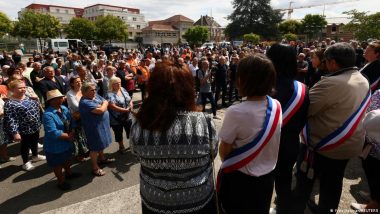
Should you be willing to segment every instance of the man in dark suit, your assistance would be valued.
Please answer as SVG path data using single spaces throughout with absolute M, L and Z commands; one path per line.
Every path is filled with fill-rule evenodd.
M 58 89 L 62 94 L 66 94 L 66 86 L 63 78 L 59 76 L 55 76 L 54 68 L 50 66 L 48 66 L 43 69 L 43 70 L 45 78 L 40 81 L 40 89 L 43 96 L 46 101 L 46 93 L 51 90 Z

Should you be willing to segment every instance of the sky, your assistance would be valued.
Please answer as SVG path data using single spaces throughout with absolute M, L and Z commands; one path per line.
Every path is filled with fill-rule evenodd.
M 201 15 L 212 15 L 219 24 L 226 26 L 229 22 L 226 17 L 232 13 L 233 9 L 232 4 L 232 0 L 189 0 L 185 1 L 167 0 L 15 0 L 10 3 L 10 0 L 0 0 L 0 11 L 5 13 L 13 20 L 17 18 L 17 12 L 21 9 L 33 3 L 56 5 L 81 8 L 95 4 L 101 3 L 118 6 L 131 7 L 140 9 L 140 12 L 145 15 L 145 20 L 148 21 L 165 19 L 177 14 L 181 14 L 195 21 L 199 19 Z M 347 19 L 339 18 L 344 16 L 342 12 L 354 9 L 371 13 L 380 12 L 380 0 L 292 0 L 292 7 L 297 7 L 313 5 L 322 5 L 314 7 L 299 9 L 294 9 L 292 16 L 293 19 L 301 19 L 307 14 L 318 14 L 323 15 L 323 10 L 328 22 L 347 22 Z M 276 9 L 284 9 L 289 8 L 289 4 L 290 0 L 271 0 L 272 7 Z M 333 2 L 346 2 L 338 4 L 330 4 Z M 287 14 L 285 14 L 283 19 L 287 19 Z M 323 6 L 324 2 L 329 5 Z

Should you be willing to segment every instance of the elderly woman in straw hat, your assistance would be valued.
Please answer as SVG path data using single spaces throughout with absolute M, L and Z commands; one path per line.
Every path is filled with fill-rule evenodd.
M 71 188 L 70 184 L 65 181 L 66 176 L 67 179 L 77 177 L 79 174 L 72 172 L 70 168 L 71 164 L 72 145 L 71 141 L 73 137 L 73 133 L 71 130 L 71 114 L 67 107 L 63 106 L 62 104 L 64 100 L 64 95 L 62 95 L 58 89 L 47 91 L 47 97 L 46 102 L 48 103 L 48 107 L 43 115 L 43 124 L 45 132 L 44 141 L 44 151 L 46 155 L 48 165 L 53 168 L 53 171 L 58 180 L 58 187 L 62 190 L 67 190 Z M 65 176 L 63 174 L 63 168 L 65 172 Z

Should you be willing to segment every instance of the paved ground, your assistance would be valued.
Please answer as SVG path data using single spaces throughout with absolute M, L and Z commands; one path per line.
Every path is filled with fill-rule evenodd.
M 117 153 L 118 145 L 114 143 L 104 151 L 109 155 L 116 158 L 116 163 L 110 165 L 103 168 L 107 173 L 104 177 L 95 177 L 91 175 L 89 161 L 79 164 L 77 163 L 73 165 L 73 171 L 82 172 L 83 176 L 71 182 L 73 189 L 67 192 L 63 192 L 57 189 L 55 176 L 45 162 L 36 162 L 36 169 L 30 172 L 26 172 L 21 169 L 22 160 L 18 155 L 19 145 L 15 144 L 9 145 L 9 151 L 11 156 L 17 156 L 17 160 L 9 163 L 2 164 L 0 171 L 0 213 L 60 213 L 64 214 L 69 213 L 140 213 L 139 182 L 139 165 L 130 152 L 123 155 Z M 355 201 L 364 202 L 356 193 L 360 190 L 367 190 L 366 182 L 361 168 L 359 159 L 354 159 L 349 162 L 344 181 L 343 193 L 341 198 L 340 209 L 346 213 L 351 212 L 349 207 L 350 203 Z M 219 157 L 215 162 L 215 168 L 219 168 L 220 164 Z M 222 120 L 215 120 L 218 129 L 220 128 Z M 223 117 L 225 110 L 219 110 L 217 114 Z M 139 94 L 136 94 L 135 99 L 139 99 Z M 316 202 L 319 197 L 315 196 Z

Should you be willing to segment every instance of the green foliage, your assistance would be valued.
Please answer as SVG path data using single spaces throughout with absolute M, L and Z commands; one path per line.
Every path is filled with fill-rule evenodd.
M 287 34 L 289 33 L 294 34 L 298 34 L 301 28 L 301 22 L 300 22 L 296 20 L 285 20 L 279 24 L 279 31 L 283 34 Z
M 0 13 L 0 37 L 4 36 L 7 33 L 11 33 L 13 29 L 13 24 L 11 20 L 7 17 L 7 15 L 1 12 Z
M 288 41 L 296 41 L 298 38 L 296 34 L 290 33 L 285 34 L 283 35 L 283 39 L 287 40 Z
M 209 36 L 208 28 L 204 26 L 195 26 L 190 28 L 184 33 L 184 35 L 183 36 L 190 45 L 190 46 L 197 45 L 206 42 Z
M 281 22 L 283 13 L 282 15 L 279 11 L 274 11 L 270 5 L 270 0 L 233 0 L 232 4 L 233 4 L 234 11 L 227 17 L 231 22 L 226 28 L 225 33 L 232 39 L 238 38 L 245 34 L 248 34 L 252 32 L 255 32 L 263 37 L 267 39 L 272 39 L 278 37 L 278 30 L 277 25 Z
M 98 17 L 95 22 L 97 38 L 101 40 L 109 40 L 110 42 L 113 40 L 123 40 L 128 36 L 127 25 L 119 18 L 115 16 L 109 15 L 106 16 Z
M 343 13 L 349 16 L 351 20 L 351 21 L 343 27 L 347 31 L 353 32 L 355 38 L 361 41 L 366 40 L 370 38 L 376 39 L 380 39 L 380 30 L 379 26 L 380 22 L 380 12 L 374 13 L 376 14 L 367 15 L 366 16 L 367 12 L 359 12 L 356 10 L 350 10 L 352 11 L 347 11 Z
M 66 37 L 71 38 L 76 38 L 89 40 L 95 38 L 95 26 L 94 22 L 84 18 L 74 18 L 70 20 L 70 23 L 66 26 L 65 31 L 66 32 L 68 36 Z
M 256 34 L 252 33 L 248 34 L 244 34 L 244 36 L 243 37 L 245 42 L 251 42 L 253 44 L 258 44 L 260 41 L 260 36 Z
M 27 11 L 22 14 L 18 22 L 16 22 L 14 28 L 13 35 L 19 36 L 25 38 L 54 38 L 58 36 L 61 26 L 59 20 L 52 16 L 48 14 L 37 13 L 32 11 Z
M 318 37 L 318 35 L 321 35 L 323 29 L 327 24 L 327 22 L 323 15 L 316 15 L 308 14 L 302 19 L 301 24 L 301 32 L 307 35 L 309 39 Z

